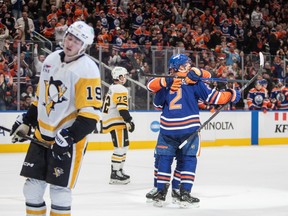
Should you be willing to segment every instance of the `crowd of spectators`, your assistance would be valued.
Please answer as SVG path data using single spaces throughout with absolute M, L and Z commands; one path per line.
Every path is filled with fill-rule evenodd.
M 152 62 L 151 49 L 161 50 L 174 47 L 183 48 L 197 65 L 195 66 L 209 70 L 213 76 L 221 78 L 249 79 L 257 72 L 256 58 L 259 52 L 264 52 L 267 61 L 265 65 L 263 78 L 269 82 L 268 91 L 270 93 L 278 79 L 287 79 L 288 67 L 284 69 L 284 59 L 288 57 L 288 36 L 287 32 L 288 8 L 288 2 L 284 0 L 221 0 L 216 3 L 211 0 L 162 0 L 156 1 L 146 0 L 0 0 L 0 110 L 15 109 L 16 105 L 17 85 L 18 65 L 20 61 L 20 73 L 21 79 L 20 91 L 21 98 L 20 109 L 25 109 L 28 103 L 34 99 L 35 93 L 27 93 L 26 90 L 32 88 L 34 92 L 39 75 L 39 69 L 47 53 L 41 52 L 34 37 L 36 33 L 41 35 L 53 42 L 55 48 L 59 47 L 66 29 L 76 20 L 83 20 L 93 27 L 95 31 L 95 46 L 91 47 L 91 53 L 96 55 L 101 47 L 103 62 L 112 67 L 117 65 L 124 66 L 128 69 L 132 77 L 144 83 L 147 81 L 135 73 L 136 68 L 129 64 L 129 55 L 134 57 L 141 68 L 147 73 L 151 73 L 151 67 Z M 17 44 L 21 40 L 21 53 L 19 62 L 17 57 Z M 162 57 L 157 65 L 164 65 Z M 155 73 L 165 73 L 161 68 Z

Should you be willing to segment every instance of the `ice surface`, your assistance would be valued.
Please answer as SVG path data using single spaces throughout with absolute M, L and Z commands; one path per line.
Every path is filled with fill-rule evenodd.
M 170 190 L 167 197 L 167 205 L 162 208 L 155 207 L 151 204 L 146 203 L 145 194 L 153 187 L 153 150 L 128 150 L 125 172 L 131 176 L 131 182 L 127 185 L 109 185 L 111 151 L 87 151 L 77 185 L 73 192 L 72 216 L 110 216 L 114 215 L 137 216 L 173 216 L 177 215 L 186 216 L 232 216 L 288 216 L 288 145 L 280 145 L 278 146 L 257 146 L 235 147 L 212 147 L 202 148 L 201 155 L 198 161 L 198 165 L 194 187 L 191 194 L 201 199 L 200 208 L 180 209 L 171 203 Z M 24 178 L 18 175 L 25 155 L 24 153 L 14 153 L 10 154 L 0 154 L 0 177 L 1 181 L 0 188 L 0 216 L 14 216 L 25 215 L 25 207 L 22 189 Z M 49 211 L 49 190 L 45 195 L 47 205 Z

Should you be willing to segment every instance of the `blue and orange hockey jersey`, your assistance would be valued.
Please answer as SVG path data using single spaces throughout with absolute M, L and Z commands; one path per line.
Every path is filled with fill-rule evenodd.
M 162 109 L 162 113 L 160 119 L 160 132 L 167 135 L 184 134 L 191 133 L 197 130 L 200 126 L 200 118 L 199 113 L 198 100 L 201 99 L 205 101 L 210 104 L 224 104 L 230 101 L 232 95 L 229 91 L 220 92 L 215 89 L 209 88 L 206 84 L 199 80 L 196 84 L 191 85 L 187 85 L 184 81 L 178 91 L 174 92 L 167 88 L 162 87 L 159 91 L 157 83 L 161 80 L 157 78 L 148 82 L 149 89 L 153 91 L 153 87 L 155 86 L 156 92 L 154 100 L 154 106 L 159 109 Z

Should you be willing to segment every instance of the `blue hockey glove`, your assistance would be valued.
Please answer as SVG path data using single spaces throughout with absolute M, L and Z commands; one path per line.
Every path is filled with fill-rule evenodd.
M 194 84 L 199 81 L 202 76 L 202 72 L 201 69 L 199 69 L 194 67 L 187 73 L 187 77 L 185 78 L 185 82 L 188 84 Z
M 126 123 L 126 127 L 129 132 L 133 132 L 135 129 L 135 125 L 132 119 L 130 121 L 124 122 Z
M 234 105 L 235 104 L 241 99 L 241 95 L 240 91 L 232 89 L 228 89 L 225 91 L 229 91 L 232 95 L 231 97 L 231 101 Z
M 21 133 L 21 135 L 28 135 L 28 137 L 31 133 L 31 127 L 28 125 L 23 123 L 23 118 L 25 117 L 26 113 L 24 113 L 22 114 L 17 116 L 15 123 L 14 123 L 10 132 L 10 136 L 12 136 L 12 143 L 19 142 L 23 142 L 27 140 L 28 139 L 23 138 L 23 137 L 18 135 L 18 133 Z
M 73 137 L 69 136 L 69 131 L 66 129 L 62 129 L 62 130 L 57 132 L 55 139 L 55 143 L 52 145 L 51 146 L 52 154 L 54 158 L 63 161 L 71 158 L 70 148 L 71 148 L 74 143 Z

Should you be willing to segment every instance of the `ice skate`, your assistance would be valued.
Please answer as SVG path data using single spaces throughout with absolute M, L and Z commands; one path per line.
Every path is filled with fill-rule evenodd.
M 179 204 L 180 200 L 180 190 L 178 189 L 172 189 L 171 195 L 172 197 L 172 203 L 175 204 Z
M 129 180 L 130 178 L 130 176 L 125 173 L 123 169 L 118 170 L 121 172 L 123 176 L 128 178 Z
M 153 198 L 157 192 L 157 188 L 155 187 L 153 187 L 146 195 L 146 202 L 149 203 L 153 202 Z
M 180 200 L 179 204 L 180 208 L 198 207 L 199 207 L 200 201 L 198 198 L 194 197 L 191 196 L 189 191 L 181 189 L 180 190 Z
M 110 177 L 110 180 L 109 184 L 128 184 L 130 181 L 130 177 L 126 176 L 124 176 L 120 170 L 116 171 L 118 170 L 112 170 Z
M 155 195 L 154 195 L 152 199 L 153 201 L 153 205 L 157 207 L 163 207 L 164 203 L 166 199 L 167 191 L 168 193 L 169 184 L 166 184 L 164 188 L 165 189 L 159 190 L 158 189 Z

